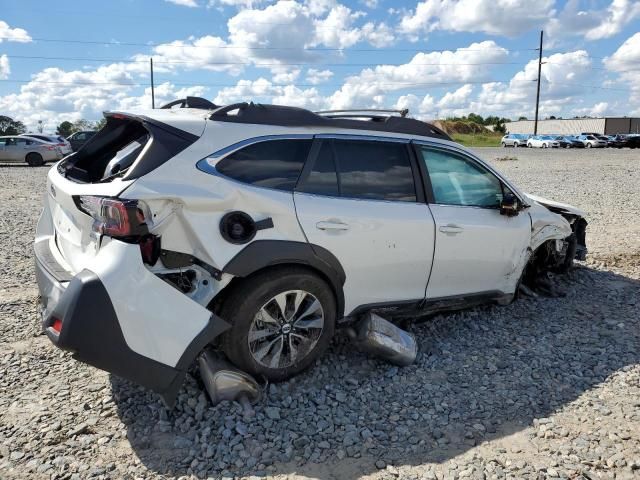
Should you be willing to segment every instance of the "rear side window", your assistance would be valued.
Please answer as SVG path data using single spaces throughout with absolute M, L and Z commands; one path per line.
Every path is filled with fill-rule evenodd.
M 324 195 L 360 199 L 416 202 L 416 193 L 412 168 L 405 144 L 399 143 L 368 141 L 339 140 L 325 140 L 308 176 L 298 189 L 303 192 Z
M 284 139 L 257 143 L 253 144 L 233 153 L 222 160 L 216 166 L 216 170 L 224 175 L 247 184 L 287 191 L 293 191 L 311 146 L 312 140 Z
M 353 141 L 335 140 L 334 145 L 340 180 L 341 196 L 352 198 L 416 202 L 416 193 L 412 169 L 406 146 L 401 143 L 396 143 Z

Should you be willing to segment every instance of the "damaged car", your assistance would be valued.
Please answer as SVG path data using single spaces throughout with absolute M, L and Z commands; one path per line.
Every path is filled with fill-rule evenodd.
M 575 259 L 585 259 L 585 215 L 579 209 L 524 193 L 503 175 L 433 125 L 407 117 L 405 111 L 345 111 L 313 112 L 299 108 L 248 103 L 219 106 L 201 98 L 187 97 L 156 110 L 105 113 L 106 126 L 76 152 L 64 158 L 48 174 L 44 206 L 35 238 L 36 273 L 41 298 L 43 327 L 52 342 L 82 361 L 140 384 L 160 394 L 167 404 L 173 404 L 188 369 L 208 351 L 222 352 L 235 369 L 255 377 L 279 382 L 305 370 L 325 351 L 338 327 L 351 327 L 371 312 L 393 319 L 487 303 L 511 303 L 522 285 L 544 290 L 547 273 L 568 271 Z

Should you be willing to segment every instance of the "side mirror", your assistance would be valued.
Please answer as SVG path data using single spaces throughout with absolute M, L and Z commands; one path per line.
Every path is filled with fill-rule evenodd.
M 500 214 L 507 216 L 514 216 L 518 215 L 520 208 L 520 204 L 516 196 L 512 193 L 506 193 L 503 198 L 500 204 Z

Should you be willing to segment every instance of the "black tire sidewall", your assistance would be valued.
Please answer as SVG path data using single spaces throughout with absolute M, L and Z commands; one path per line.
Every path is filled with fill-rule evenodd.
M 33 167 L 37 166 L 41 166 L 45 163 L 41 155 L 37 153 L 28 153 L 25 159 L 28 165 Z
M 233 325 L 222 337 L 222 349 L 232 363 L 241 369 L 255 376 L 264 376 L 270 381 L 283 381 L 305 370 L 327 349 L 334 334 L 336 319 L 336 301 L 331 289 L 323 279 L 318 276 L 300 269 L 292 269 L 287 272 L 280 270 L 259 275 L 249 280 L 228 298 L 221 310 L 222 317 Z M 325 317 L 324 329 L 313 350 L 298 363 L 282 369 L 271 369 L 256 362 L 250 352 L 247 337 L 250 328 L 255 315 L 264 304 L 276 295 L 289 290 L 304 290 L 314 295 L 321 303 Z

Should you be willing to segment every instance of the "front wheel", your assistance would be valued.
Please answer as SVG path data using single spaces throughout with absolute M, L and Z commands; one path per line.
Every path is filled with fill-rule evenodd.
M 505 142 L 502 142 L 501 144 L 503 148 L 507 148 L 505 147 L 507 146 Z
M 592 144 L 591 143 L 587 143 L 586 146 L 586 148 L 592 148 Z
M 28 165 L 33 167 L 42 166 L 44 163 L 43 157 L 40 154 L 31 152 L 27 155 L 25 160 Z
M 543 143 L 542 147 L 544 148 L 548 148 L 548 145 L 545 143 Z
M 254 375 L 266 377 L 269 381 L 282 381 L 293 376 L 307 368 L 327 349 L 334 333 L 337 309 L 333 292 L 324 280 L 306 269 L 294 267 L 284 267 L 265 272 L 247 280 L 227 298 L 221 310 L 221 316 L 233 325 L 222 337 L 222 349 L 233 364 Z

